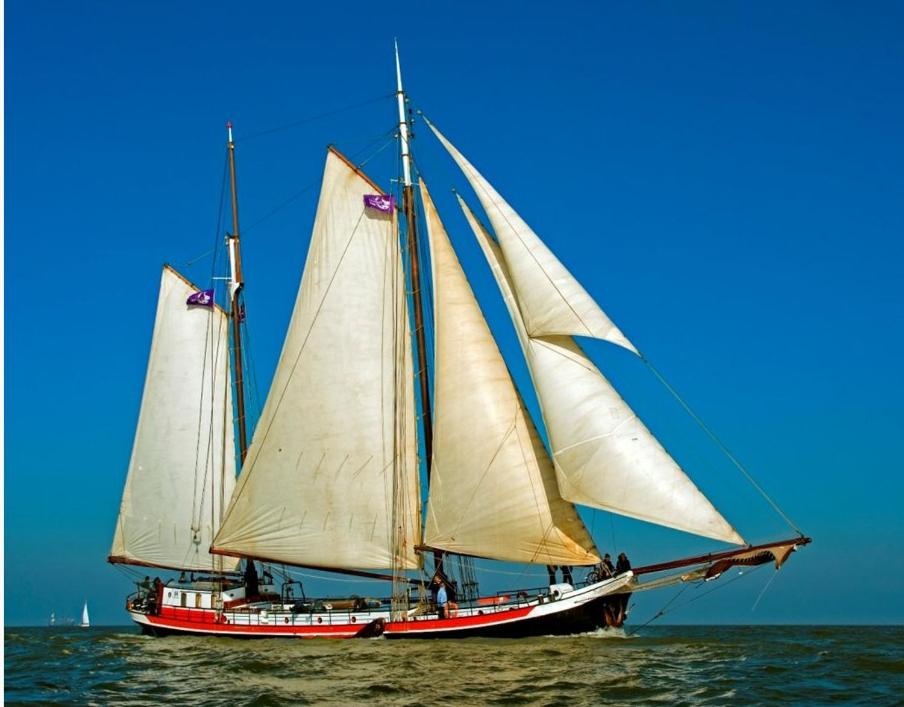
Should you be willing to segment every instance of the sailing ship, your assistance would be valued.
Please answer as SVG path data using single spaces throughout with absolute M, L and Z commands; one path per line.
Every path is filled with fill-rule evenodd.
M 90 628 L 90 623 L 87 600 L 85 601 L 83 607 L 82 615 L 81 620 L 80 627 L 85 628 Z
M 370 637 L 405 638 L 571 634 L 624 625 L 631 593 L 714 580 L 735 565 L 783 564 L 793 551 L 811 541 L 803 535 L 751 546 L 712 504 L 616 391 L 574 337 L 593 337 L 641 354 L 558 258 L 465 156 L 425 117 L 426 124 L 461 170 L 489 223 L 485 224 L 460 194 L 457 199 L 494 276 L 518 336 L 540 407 L 545 441 L 510 375 L 421 173 L 415 175 L 409 155 L 410 121 L 396 46 L 400 203 L 334 147 L 328 149 L 307 260 L 274 378 L 249 445 L 247 439 L 242 353 L 244 314 L 234 143 L 230 124 L 227 143 L 232 192 L 232 231 L 226 238 L 230 267 L 226 308 L 214 302 L 214 289 L 205 290 L 166 265 L 162 272 L 151 349 L 135 439 L 109 562 L 181 572 L 179 580 L 145 579 L 126 601 L 126 610 L 145 633 L 254 637 Z M 603 510 L 725 543 L 730 549 L 615 572 L 605 563 L 575 504 Z M 272 574 L 288 566 L 387 580 L 389 597 L 312 598 L 287 573 L 277 582 Z M 472 558 L 551 567 L 550 584 L 480 595 Z M 427 347 L 422 269 L 430 278 L 433 342 Z M 426 221 L 429 265 L 418 254 L 418 204 Z M 555 567 L 563 567 L 563 581 L 556 582 Z

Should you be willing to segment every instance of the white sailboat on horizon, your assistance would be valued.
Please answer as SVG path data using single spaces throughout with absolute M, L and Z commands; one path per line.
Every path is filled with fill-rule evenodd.
M 81 620 L 80 627 L 85 628 L 90 627 L 90 623 L 87 600 L 85 600 L 83 607 L 82 616 Z

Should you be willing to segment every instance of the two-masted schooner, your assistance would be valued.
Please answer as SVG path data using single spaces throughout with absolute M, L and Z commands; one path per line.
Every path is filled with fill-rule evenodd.
M 132 619 L 149 635 L 183 633 L 248 637 L 440 637 L 575 634 L 624 623 L 629 594 L 679 584 L 712 581 L 733 565 L 782 564 L 808 537 L 750 546 L 669 455 L 574 339 L 592 336 L 640 354 L 569 271 L 481 174 L 430 122 L 426 123 L 465 175 L 489 223 L 486 227 L 460 195 L 459 203 L 492 271 L 518 335 L 540 406 L 547 447 L 509 372 L 421 175 L 413 174 L 409 151 L 409 120 L 396 51 L 401 181 L 400 204 L 333 147 L 328 149 L 311 241 L 296 301 L 274 378 L 249 445 L 246 441 L 242 350 L 243 290 L 232 128 L 228 134 L 234 229 L 226 236 L 230 267 L 227 310 L 214 303 L 214 293 L 186 280 L 168 265 L 163 269 L 147 374 L 132 454 L 109 562 L 182 572 L 178 580 L 145 579 L 125 604 Z M 616 513 L 726 543 L 729 549 L 615 573 L 604 562 L 574 503 Z M 273 580 L 282 565 L 387 579 L 388 597 L 312 598 L 289 575 Z M 470 558 L 563 567 L 563 581 L 550 584 L 480 595 Z M 421 271 L 430 275 L 433 342 L 427 348 Z M 418 204 L 426 221 L 430 262 L 426 268 L 417 250 Z M 578 567 L 590 570 L 585 579 L 574 580 Z

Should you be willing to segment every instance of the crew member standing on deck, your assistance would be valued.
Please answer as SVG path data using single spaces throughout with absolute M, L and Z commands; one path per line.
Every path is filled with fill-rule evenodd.
M 430 585 L 431 610 L 437 610 L 437 596 L 439 588 L 441 581 L 440 577 L 436 575 Z
M 440 619 L 445 619 L 447 616 L 447 606 L 448 600 L 447 591 L 442 579 L 437 578 L 438 585 L 438 589 L 436 597 L 436 600 L 438 615 Z
M 619 554 L 615 570 L 617 575 L 625 573 L 631 570 L 631 565 L 629 560 L 624 552 Z

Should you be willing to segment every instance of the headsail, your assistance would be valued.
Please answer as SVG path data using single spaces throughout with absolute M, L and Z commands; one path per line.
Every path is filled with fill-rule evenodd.
M 271 389 L 253 438 L 240 480 L 213 549 L 217 552 L 267 559 L 291 564 L 341 568 L 417 568 L 420 514 L 411 351 L 405 287 L 395 214 L 364 207 L 364 196 L 380 190 L 336 151 L 329 150 L 312 238 L 298 296 Z M 393 562 L 393 528 L 401 525 L 412 542 L 401 550 L 402 562 Z M 403 503 L 394 503 L 394 486 Z
M 574 277 L 515 211 L 459 151 L 428 121 L 430 127 L 462 170 L 478 197 L 496 234 L 509 269 L 518 304 L 527 332 L 531 337 L 561 335 L 587 336 L 606 340 L 623 347 L 637 354 L 637 350 Z
M 236 561 L 212 556 L 207 552 L 235 483 L 235 459 L 226 314 L 218 307 L 192 307 L 185 300 L 199 290 L 168 266 L 164 266 L 148 367 L 134 444 L 109 561 L 190 570 L 226 570 L 235 568 Z
M 503 252 L 459 196 L 459 201 L 493 271 L 519 335 L 537 393 L 549 438 L 561 493 L 568 500 L 729 543 L 743 544 L 743 539 L 692 482 L 605 378 L 572 338 L 567 336 L 530 337 L 520 313 L 512 276 Z
M 424 541 L 430 546 L 457 553 L 523 563 L 584 565 L 600 561 L 591 538 L 573 505 L 560 498 L 551 461 L 516 389 L 454 251 L 423 180 L 421 189 L 429 236 L 433 272 L 435 333 L 435 393 L 433 462 Z

